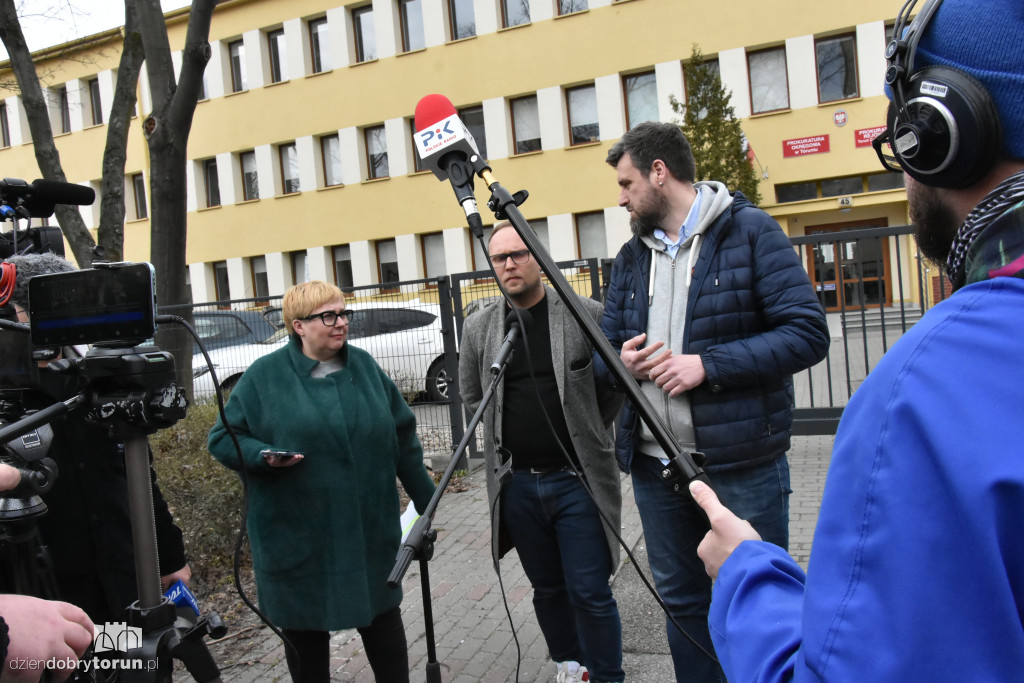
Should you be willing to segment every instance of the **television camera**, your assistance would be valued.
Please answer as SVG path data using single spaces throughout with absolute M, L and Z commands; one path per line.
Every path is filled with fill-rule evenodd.
M 4 530 L 17 558 L 9 568 L 21 592 L 49 598 L 52 585 L 40 569 L 40 546 L 33 522 L 47 510 L 42 498 L 59 474 L 51 458 L 45 457 L 52 437 L 49 422 L 69 412 L 102 428 L 110 438 L 123 443 L 134 556 L 139 599 L 127 609 L 125 623 L 142 630 L 142 646 L 124 652 L 124 659 L 142 660 L 139 669 L 122 669 L 119 679 L 171 680 L 172 659 L 180 659 L 197 681 L 219 680 L 219 672 L 202 639 L 206 636 L 221 637 L 226 630 L 216 613 L 187 620 L 161 592 L 147 436 L 174 424 L 186 414 L 188 403 L 183 389 L 175 384 L 174 360 L 172 355 L 146 343 L 156 331 L 154 272 L 149 263 L 101 263 L 92 268 L 31 277 L 28 281 L 28 324 L 17 322 L 11 306 L 0 323 L 0 461 L 20 469 L 22 483 L 14 490 L 0 493 L 0 533 Z M 55 398 L 56 403 L 38 410 L 27 410 L 22 397 L 30 392 Z M 42 369 L 37 366 L 41 357 L 61 357 Z M 83 354 L 73 352 L 91 344 Z

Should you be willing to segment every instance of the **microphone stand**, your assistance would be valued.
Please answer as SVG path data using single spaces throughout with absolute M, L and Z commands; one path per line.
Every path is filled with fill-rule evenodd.
M 414 557 L 419 560 L 428 659 L 426 669 L 428 683 L 442 683 L 440 665 L 437 660 L 431 602 L 431 593 L 428 570 L 428 562 L 432 557 L 437 533 L 431 526 L 433 516 L 450 480 L 463 457 L 471 439 L 475 439 L 476 428 L 486 408 L 493 398 L 498 384 L 502 378 L 512 354 L 508 353 L 506 357 L 495 363 L 499 368 L 491 367 L 492 379 L 466 429 L 423 514 L 418 518 L 398 552 L 395 564 L 387 580 L 388 587 L 394 588 L 399 586 Z M 513 323 L 512 331 L 518 328 L 518 323 Z
M 525 199 L 525 192 L 511 194 L 494 177 L 485 160 L 473 159 L 476 173 L 486 182 L 492 194 L 487 205 L 500 220 L 507 217 L 548 278 L 549 282 L 615 378 L 616 386 L 624 391 L 670 461 L 661 472 L 662 479 L 672 483 L 675 492 L 685 492 L 689 482 L 695 479 L 710 483 L 700 464 L 695 461 L 694 454 L 685 452 L 644 394 L 598 326 L 579 304 L 575 293 L 518 208 Z M 478 233 L 471 219 L 471 227 L 479 240 L 482 236 L 482 228 Z

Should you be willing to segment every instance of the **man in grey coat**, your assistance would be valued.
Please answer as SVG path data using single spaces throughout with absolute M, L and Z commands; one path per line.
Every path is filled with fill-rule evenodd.
M 487 250 L 504 290 L 517 309 L 528 312 L 526 328 L 483 417 L 487 484 L 492 516 L 492 553 L 497 571 L 499 558 L 514 546 L 534 590 L 534 607 L 560 681 L 581 681 L 589 668 L 589 681 L 622 681 L 621 622 L 608 580 L 618 561 L 619 547 L 614 531 L 620 527 L 621 507 L 620 477 L 615 460 L 609 427 L 621 405 L 621 396 L 610 387 L 597 387 L 593 373 L 592 346 L 557 294 L 542 284 L 540 267 L 514 228 L 507 222 L 495 226 Z M 460 350 L 460 389 L 468 410 L 476 411 L 491 380 L 490 367 L 502 345 L 509 305 L 501 300 L 466 319 Z M 579 302 L 597 322 L 603 309 L 597 301 L 580 297 Z

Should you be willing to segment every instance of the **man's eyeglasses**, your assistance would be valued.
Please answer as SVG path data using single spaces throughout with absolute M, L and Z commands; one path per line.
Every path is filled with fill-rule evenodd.
M 348 309 L 339 311 L 325 311 L 320 313 L 309 315 L 301 320 L 311 321 L 318 317 L 324 325 L 330 327 L 334 326 L 340 318 L 344 319 L 346 323 L 351 321 L 353 317 L 353 311 Z
M 519 250 L 513 252 L 490 255 L 489 258 L 495 268 L 505 268 L 508 257 L 512 259 L 513 263 L 520 265 L 524 264 L 529 260 L 530 256 L 529 250 Z

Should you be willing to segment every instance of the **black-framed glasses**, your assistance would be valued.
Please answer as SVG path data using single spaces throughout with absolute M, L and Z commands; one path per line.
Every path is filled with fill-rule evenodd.
M 351 321 L 353 317 L 353 311 L 348 309 L 338 311 L 325 311 L 320 313 L 312 314 L 301 320 L 311 321 L 318 317 L 325 326 L 331 327 L 335 326 L 339 318 L 343 319 L 346 323 Z
M 490 255 L 489 258 L 495 268 L 505 268 L 508 259 L 511 258 L 513 262 L 518 265 L 526 264 L 530 257 L 530 250 L 517 250 L 517 251 L 501 254 Z
M 904 171 L 892 149 L 890 132 L 887 128 L 884 132 L 874 138 L 871 143 L 878 157 L 880 162 L 885 170 L 892 172 L 898 172 L 902 173 Z

